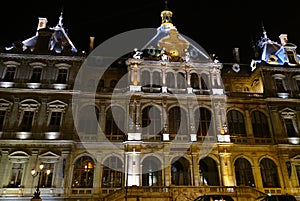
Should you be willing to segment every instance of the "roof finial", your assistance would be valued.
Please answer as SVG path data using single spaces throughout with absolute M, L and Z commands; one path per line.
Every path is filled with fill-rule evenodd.
M 265 38 L 267 38 L 266 30 L 265 30 L 263 22 L 262 22 L 263 36 Z
M 63 27 L 63 22 L 62 24 L 63 16 L 63 7 L 59 18 L 58 26 L 59 25 L 61 27 Z

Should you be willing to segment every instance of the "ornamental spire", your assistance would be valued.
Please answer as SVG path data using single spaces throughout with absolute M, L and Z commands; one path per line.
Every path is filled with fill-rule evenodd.
M 173 13 L 168 9 L 168 0 L 165 0 L 165 10 L 161 12 L 162 24 L 162 25 L 166 25 L 166 24 L 170 25 L 174 25 L 172 23 L 172 17 Z

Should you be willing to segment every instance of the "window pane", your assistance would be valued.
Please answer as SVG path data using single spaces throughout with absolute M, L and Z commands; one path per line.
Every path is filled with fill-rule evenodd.
M 33 68 L 33 71 L 32 76 L 30 80 L 31 83 L 39 83 L 41 78 L 42 68 Z
M 52 185 L 52 181 L 54 169 L 54 164 L 52 163 L 44 163 L 44 170 L 41 175 L 40 182 L 40 187 L 51 187 Z M 50 174 L 47 174 L 46 170 L 50 170 Z
M 34 112 L 32 111 L 24 111 L 23 117 L 20 127 L 20 131 L 29 132 L 31 131 L 33 120 Z
M 105 160 L 103 167 L 102 188 L 103 187 L 110 188 L 121 187 L 122 185 L 123 178 L 122 165 L 122 161 L 117 157 L 113 156 Z
M 252 126 L 253 132 L 255 137 L 269 138 L 270 136 L 268 123 L 267 118 L 262 112 L 258 111 L 253 111 L 251 115 L 252 121 Z
M 146 140 L 150 140 L 151 138 L 158 139 L 162 130 L 162 126 L 161 113 L 159 109 L 154 106 L 148 106 L 142 110 L 142 138 Z
M 65 84 L 66 83 L 68 70 L 66 69 L 59 69 L 58 76 L 56 82 L 61 84 Z
M 106 114 L 106 118 L 105 131 L 107 139 L 112 140 L 123 140 L 124 134 L 124 120 L 125 116 L 124 112 L 121 108 L 117 107 L 112 107 L 114 108 L 109 108 L 109 109 Z
M 62 112 L 51 112 L 51 116 L 49 126 L 49 131 L 52 132 L 58 132 L 60 127 L 61 120 L 62 114 Z
M 210 126 L 211 118 L 211 113 L 208 109 L 204 108 L 199 108 L 195 113 L 195 126 L 197 129 L 197 135 L 200 136 L 205 136 L 209 133 L 208 132 Z
M 16 67 L 7 67 L 4 79 L 4 81 L 9 82 L 13 82 L 14 80 L 16 69 Z
M 263 158 L 260 164 L 261 171 L 261 175 L 263 184 L 263 187 L 280 187 L 278 175 L 277 168 L 276 164 L 271 160 L 267 158 Z
M 77 160 L 74 167 L 73 178 L 72 187 L 75 188 L 89 188 L 93 187 L 94 168 L 94 164 L 93 160 L 89 157 L 87 156 L 83 156 Z
M 238 186 L 243 185 L 247 186 L 251 186 L 253 187 L 255 186 L 254 181 L 254 176 L 253 178 L 251 163 L 250 165 L 249 161 L 243 158 L 236 159 L 235 166 L 236 182 Z
M 227 117 L 229 132 L 231 134 L 239 134 L 244 135 L 246 134 L 244 120 L 243 114 L 236 110 L 231 110 L 230 112 L 229 110 Z
M 22 178 L 23 171 L 24 165 L 23 163 L 13 163 L 11 179 L 10 178 L 10 182 L 8 186 L 8 187 L 17 188 L 15 187 L 20 187 Z

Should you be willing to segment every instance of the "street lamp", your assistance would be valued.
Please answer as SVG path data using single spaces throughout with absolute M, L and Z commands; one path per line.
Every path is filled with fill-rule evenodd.
M 36 189 L 34 193 L 34 195 L 32 199 L 30 200 L 34 201 L 43 200 L 40 197 L 40 192 L 39 188 L 40 182 L 40 178 L 42 174 L 44 171 L 44 163 L 40 163 L 39 167 L 39 171 L 35 170 L 37 169 L 32 169 L 31 171 L 31 175 L 32 175 L 34 179 L 37 175 L 38 177 L 38 181 Z M 47 169 L 46 172 L 47 175 L 51 174 L 50 173 L 50 169 Z

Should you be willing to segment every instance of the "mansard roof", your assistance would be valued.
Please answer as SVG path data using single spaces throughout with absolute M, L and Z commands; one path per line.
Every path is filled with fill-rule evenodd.
M 72 55 L 79 53 L 77 49 L 72 42 L 68 35 L 67 31 L 63 25 L 63 13 L 60 14 L 59 20 L 56 26 L 52 27 L 47 26 L 47 18 L 39 17 L 39 20 L 36 33 L 35 35 L 29 38 L 22 41 L 17 41 L 10 46 L 4 49 L 9 52 L 26 53 L 47 54 L 51 53 L 56 54 Z
M 263 34 L 256 47 L 256 53 L 257 57 L 254 59 L 256 59 L 258 63 L 264 63 L 268 65 L 284 66 L 299 66 L 300 64 L 299 59 L 300 61 L 300 56 L 296 51 L 297 47 L 295 44 L 288 42 L 287 35 L 288 34 L 282 34 L 279 36 L 280 40 L 280 43 L 279 43 L 268 38 L 266 31 L 264 29 Z

